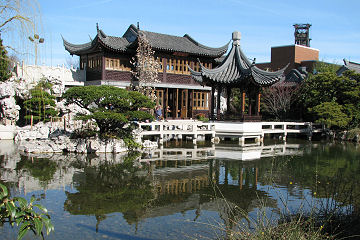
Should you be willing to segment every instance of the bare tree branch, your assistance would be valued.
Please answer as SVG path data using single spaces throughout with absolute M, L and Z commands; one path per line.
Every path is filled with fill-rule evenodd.
M 281 120 L 285 120 L 290 109 L 291 104 L 294 100 L 298 93 L 299 86 L 289 86 L 278 84 L 280 85 L 276 85 L 263 89 L 263 100 L 265 104 L 264 106 L 265 110 L 276 117 L 277 119 Z

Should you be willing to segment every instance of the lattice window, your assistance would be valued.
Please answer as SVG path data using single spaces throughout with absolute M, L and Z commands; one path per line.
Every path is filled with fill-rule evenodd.
M 209 98 L 209 93 L 207 92 L 193 92 L 193 109 L 198 110 L 208 110 L 209 108 L 208 100 Z
M 122 71 L 130 71 L 131 69 L 130 63 L 128 59 L 124 59 L 110 58 L 106 58 L 105 61 L 105 69 L 109 70 Z

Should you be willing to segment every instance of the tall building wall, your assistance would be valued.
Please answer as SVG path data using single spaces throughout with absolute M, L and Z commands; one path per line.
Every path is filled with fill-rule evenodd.
M 297 68 L 301 66 L 303 61 L 319 61 L 319 50 L 312 48 L 304 46 L 298 45 L 291 45 L 287 46 L 271 47 L 271 70 L 275 71 L 282 68 L 288 64 L 290 64 L 284 74 L 286 74 L 291 71 L 291 69 Z
M 299 45 L 295 45 L 295 63 L 299 63 L 299 64 L 303 61 L 318 61 L 319 59 L 319 50 L 317 49 L 312 48 Z

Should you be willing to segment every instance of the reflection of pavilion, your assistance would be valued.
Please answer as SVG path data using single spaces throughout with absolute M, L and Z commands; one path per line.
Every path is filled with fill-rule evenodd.
M 177 165 L 177 161 L 186 161 L 210 159 L 218 158 L 223 159 L 244 160 L 242 161 L 258 159 L 266 157 L 270 157 L 290 155 L 302 155 L 303 153 L 300 144 L 290 144 L 285 142 L 285 143 L 269 145 L 264 145 L 260 143 L 240 145 L 236 144 L 222 143 L 208 147 L 199 147 L 195 145 L 191 148 L 165 148 L 161 146 L 157 149 L 146 152 L 140 161 L 143 162 L 156 161 L 158 165 L 167 166 L 169 161 L 175 161 L 175 165 Z
M 261 145 L 251 144 L 243 146 L 227 144 L 220 144 L 216 145 L 215 157 L 218 158 L 223 159 L 244 160 L 242 161 L 258 159 L 266 157 L 271 157 L 287 155 L 302 155 L 304 151 L 300 148 L 300 144 L 293 144 L 281 143 L 283 144 L 267 145 Z
M 213 144 L 212 146 L 206 147 L 200 147 L 194 144 L 192 148 L 164 148 L 161 144 L 158 149 L 148 151 L 150 152 L 145 152 L 145 153 L 141 160 L 142 162 L 147 161 L 156 161 L 161 160 L 159 161 L 178 160 L 189 160 L 208 159 L 213 158 L 215 154 L 215 145 Z
M 151 180 L 155 193 L 155 199 L 140 218 L 141 219 L 172 215 L 181 212 L 195 210 L 196 215 L 194 221 L 201 216 L 206 216 L 205 212 L 217 212 L 222 220 L 226 231 L 236 227 L 236 222 L 240 220 L 257 207 L 259 207 L 260 200 L 266 207 L 276 207 L 276 200 L 270 199 L 264 191 L 257 189 L 259 170 L 255 162 L 250 162 L 246 163 L 239 161 L 231 161 L 211 160 L 194 161 L 189 165 L 184 164 L 186 160 L 179 161 L 178 165 L 173 167 L 165 166 L 157 161 L 149 163 L 153 166 L 151 174 Z

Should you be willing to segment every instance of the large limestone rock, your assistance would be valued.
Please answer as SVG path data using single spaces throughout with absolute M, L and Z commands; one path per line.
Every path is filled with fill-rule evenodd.
M 52 94 L 60 98 L 66 90 L 66 86 L 83 86 L 85 78 L 85 70 L 68 69 L 64 67 L 32 66 L 31 65 L 17 64 L 14 69 L 13 76 L 8 81 L 0 83 L 0 106 L 2 110 L 1 112 L 3 123 L 8 124 L 12 123 L 13 125 L 19 118 L 19 114 L 20 106 L 16 105 L 15 97 L 23 100 L 28 99 L 30 95 L 29 90 L 35 87 L 41 80 L 45 79 L 52 84 Z M 81 111 L 74 106 L 65 107 L 63 106 L 59 106 L 58 110 L 62 111 L 63 113 L 74 112 L 74 114 Z
M 17 142 L 29 140 L 44 139 L 48 139 L 50 132 L 50 128 L 48 125 L 41 122 L 32 127 L 28 126 L 22 128 L 18 127 L 17 132 L 15 138 L 15 142 Z
M 110 139 L 105 141 L 98 138 L 88 139 L 70 139 L 68 134 L 59 135 L 48 138 L 50 139 L 37 138 L 35 133 L 32 137 L 33 131 L 29 131 L 27 135 L 23 135 L 19 137 L 17 142 L 19 146 L 19 150 L 28 153 L 55 153 L 62 152 L 85 153 L 122 153 L 128 150 L 123 140 L 119 139 Z
M 19 114 L 20 106 L 16 104 L 15 97 L 16 90 L 15 89 L 15 85 L 16 83 L 14 77 L 13 77 L 8 81 L 0 83 L 0 103 L 2 119 L 4 124 L 12 123 L 16 122 L 19 118 Z

